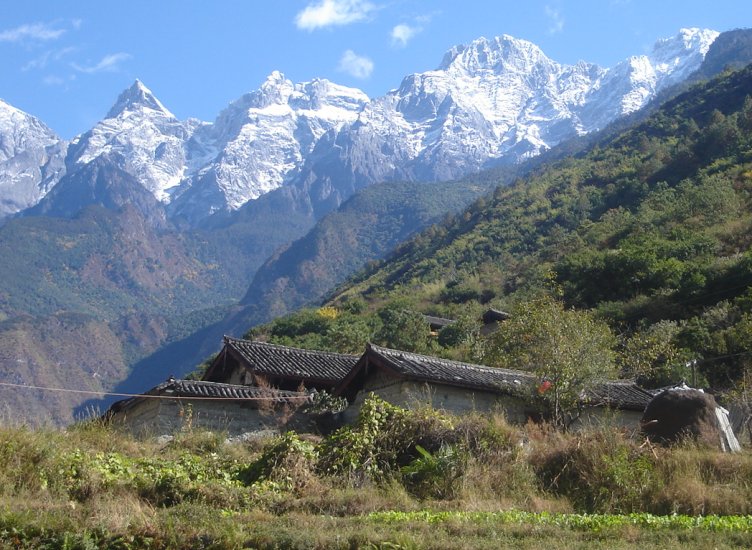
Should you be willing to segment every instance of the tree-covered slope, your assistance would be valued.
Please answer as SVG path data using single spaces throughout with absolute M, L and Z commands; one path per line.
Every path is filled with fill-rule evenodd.
M 397 245 L 447 214 L 460 210 L 480 195 L 488 192 L 491 186 L 500 182 L 504 176 L 499 170 L 459 181 L 433 184 L 406 183 L 386 183 L 372 186 L 355 195 L 337 210 L 320 220 L 308 234 L 272 256 L 257 272 L 241 303 L 244 309 L 241 328 L 267 321 L 307 304 L 320 301 L 325 293 L 371 261 L 381 259 Z
M 553 287 L 561 290 L 567 306 L 595 310 L 620 336 L 624 361 L 673 362 L 674 375 L 691 359 L 699 360 L 700 372 L 713 386 L 727 386 L 741 377 L 752 353 L 752 251 L 752 66 L 697 87 L 672 100 L 638 126 L 602 142 L 585 153 L 539 168 L 534 174 L 475 203 L 463 213 L 430 228 L 398 248 L 387 260 L 361 273 L 332 294 L 329 304 L 348 316 L 356 303 L 360 318 L 385 320 L 384 311 L 397 302 L 402 309 L 453 317 L 476 316 L 487 306 L 507 308 Z M 288 341 L 312 341 L 291 319 L 257 329 L 254 334 L 281 338 L 287 325 Z M 670 342 L 670 357 L 658 358 L 657 345 L 640 347 L 640 342 Z M 364 329 L 360 339 L 378 337 L 378 322 L 370 333 Z M 336 347 L 336 338 L 324 339 L 323 343 Z M 331 325 L 316 330 L 332 333 Z
M 268 215 L 260 207 L 252 219 L 238 213 L 231 223 L 211 228 L 179 231 L 156 212 L 126 199 L 122 205 L 106 205 L 96 196 L 89 206 L 65 212 L 68 217 L 32 216 L 11 219 L 0 228 L 0 342 L 0 382 L 72 389 L 111 390 L 131 373 L 134 364 L 164 346 L 181 339 L 222 318 L 229 307 L 241 297 L 256 269 L 278 246 L 306 231 L 311 223 L 309 214 L 291 218 L 283 231 L 267 222 Z M 92 396 L 82 394 L 41 392 L 5 387 L 0 395 L 14 417 L 31 423 L 71 423 L 74 409 Z M 118 178 L 104 175 L 100 179 L 110 195 L 126 190 Z

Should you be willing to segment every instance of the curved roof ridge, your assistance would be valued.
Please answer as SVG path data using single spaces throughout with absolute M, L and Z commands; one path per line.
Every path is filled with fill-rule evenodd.
M 321 355 L 336 356 L 344 358 L 357 358 L 361 355 L 351 354 L 347 354 L 322 350 L 316 350 L 289 346 L 254 340 L 243 339 L 225 335 L 223 340 L 228 343 L 232 342 L 261 347 L 265 347 L 282 351 L 288 351 L 305 354 L 316 355 Z
M 449 366 L 458 366 L 492 374 L 497 373 L 503 373 L 513 375 L 518 375 L 534 377 L 533 374 L 525 371 L 492 366 L 469 363 L 429 355 L 383 347 L 375 344 L 369 343 L 370 348 L 379 353 L 402 355 L 408 355 L 430 360 L 430 361 L 445 364 Z

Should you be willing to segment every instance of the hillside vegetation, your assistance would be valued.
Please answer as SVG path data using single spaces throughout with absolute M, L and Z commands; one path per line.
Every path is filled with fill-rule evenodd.
M 585 153 L 539 168 L 534 174 L 477 201 L 464 212 L 428 229 L 398 248 L 388 259 L 362 272 L 332 294 L 324 311 L 308 310 L 255 329 L 248 335 L 294 345 L 351 351 L 361 349 L 367 340 L 467 359 L 484 360 L 485 352 L 477 337 L 479 313 L 491 306 L 514 311 L 545 293 L 572 309 L 589 310 L 611 326 L 622 372 L 657 385 L 690 376 L 691 361 L 696 361 L 695 383 L 739 390 L 752 361 L 752 126 L 752 66 L 698 86 L 672 100 L 638 126 L 602 142 Z M 427 313 L 461 320 L 437 339 L 430 339 L 418 313 Z

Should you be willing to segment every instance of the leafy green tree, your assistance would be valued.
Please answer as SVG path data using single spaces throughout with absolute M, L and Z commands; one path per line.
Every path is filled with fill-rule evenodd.
M 426 352 L 429 346 L 430 327 L 423 315 L 405 308 L 405 305 L 398 301 L 395 301 L 385 307 L 377 313 L 383 325 L 374 338 L 380 343 L 391 348 L 415 352 Z
M 360 354 L 364 351 L 367 343 L 373 338 L 375 321 L 371 318 L 361 317 L 352 314 L 342 313 L 337 318 L 331 325 L 326 334 L 326 349 L 342 353 Z
M 661 321 L 648 327 L 640 329 L 627 339 L 621 353 L 620 359 L 623 375 L 636 378 L 640 384 L 649 387 L 659 387 L 677 383 L 684 380 L 692 384 L 690 361 L 692 357 L 690 352 L 681 348 L 676 345 L 676 339 L 681 330 L 678 323 L 671 321 Z
M 526 370 L 535 374 L 539 380 L 538 395 L 555 425 L 565 428 L 577 417 L 582 405 L 581 395 L 584 390 L 601 380 L 611 377 L 615 374 L 614 351 L 615 338 L 606 324 L 598 320 L 589 312 L 565 308 L 562 302 L 545 294 L 533 300 L 519 304 L 512 309 L 510 318 L 502 323 L 489 342 L 486 361 L 494 366 Z

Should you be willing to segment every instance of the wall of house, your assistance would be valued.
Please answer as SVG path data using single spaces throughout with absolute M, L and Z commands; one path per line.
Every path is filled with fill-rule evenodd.
M 235 362 L 229 376 L 226 380 L 221 380 L 222 383 L 237 385 L 251 385 L 251 378 L 252 378 L 245 368 Z
M 354 422 L 366 396 L 372 392 L 389 403 L 409 409 L 422 405 L 426 405 L 455 414 L 466 414 L 472 412 L 488 412 L 497 410 L 503 412 L 511 423 L 526 423 L 530 409 L 522 399 L 493 392 L 465 389 L 447 385 L 395 379 L 381 372 L 373 374 L 344 413 L 345 422 Z
M 118 413 L 113 417 L 113 422 L 140 437 L 171 435 L 186 429 L 200 429 L 226 432 L 230 437 L 247 433 L 278 433 L 286 418 L 294 412 L 281 407 L 266 409 L 235 401 L 203 401 L 146 399 L 124 412 Z
M 620 428 L 630 430 L 639 431 L 640 427 L 640 421 L 643 415 L 643 411 L 611 409 L 604 407 L 592 407 L 584 410 L 578 419 L 574 421 L 570 428 L 577 430 L 589 428 L 598 428 L 606 426 Z

